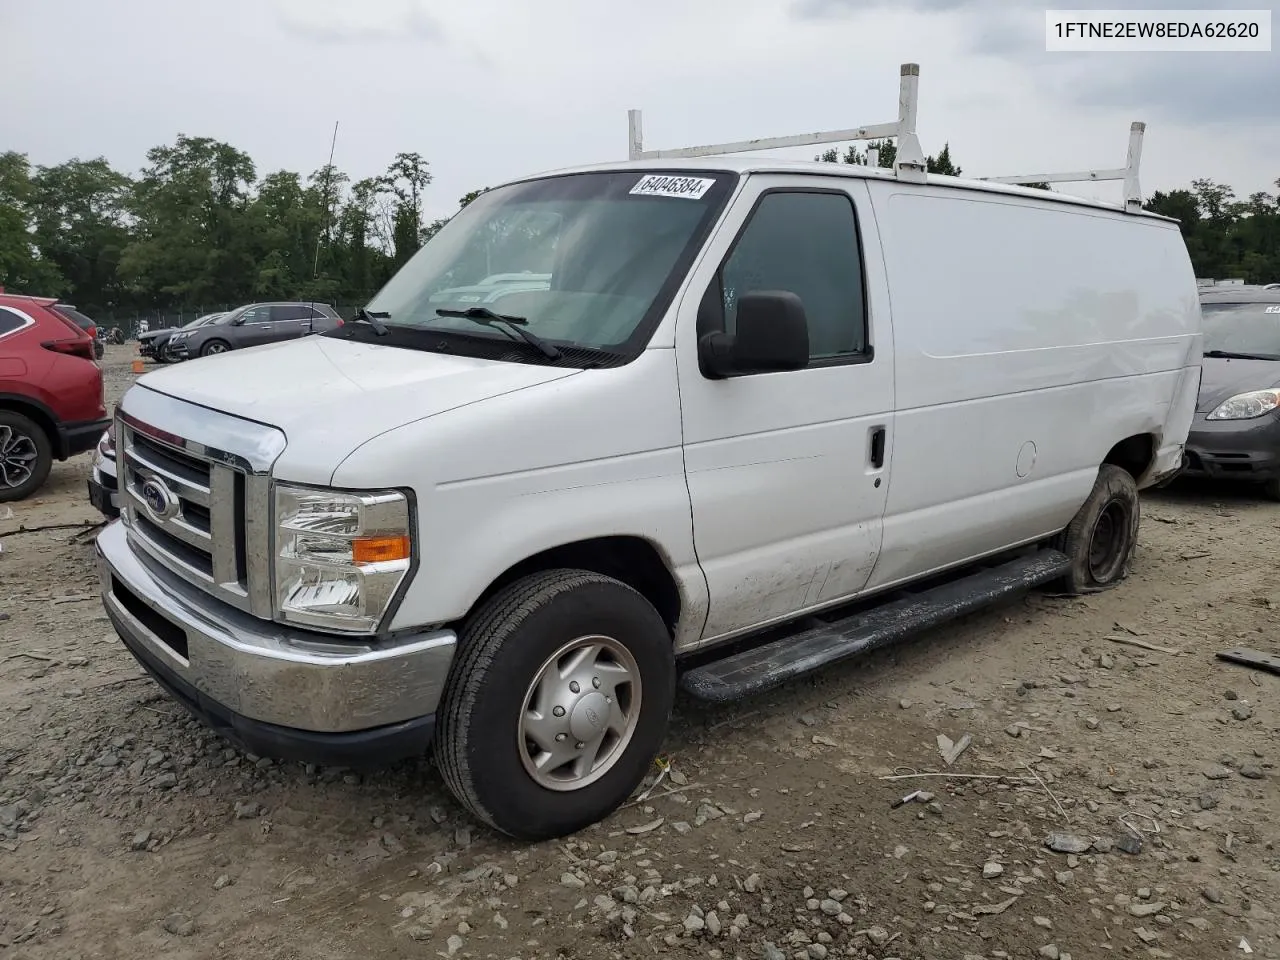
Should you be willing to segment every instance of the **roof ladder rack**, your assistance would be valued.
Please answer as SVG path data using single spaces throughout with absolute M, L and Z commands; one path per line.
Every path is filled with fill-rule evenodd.
M 840 130 L 665 150 L 643 150 L 641 110 L 629 109 L 629 160 L 692 158 L 852 141 L 896 139 L 897 151 L 894 172 L 900 179 L 924 182 L 926 174 L 925 158 L 916 133 L 919 64 L 910 63 L 901 65 L 898 116 L 896 121 Z
M 1015 176 L 989 177 L 977 178 L 988 182 L 1009 184 L 1048 183 L 1072 183 L 1122 180 L 1124 184 L 1124 208 L 1128 211 L 1140 211 L 1143 203 L 1139 179 L 1139 167 L 1145 126 L 1144 122 L 1133 122 L 1130 126 L 1129 142 L 1125 166 L 1121 168 L 1063 173 L 1040 173 Z

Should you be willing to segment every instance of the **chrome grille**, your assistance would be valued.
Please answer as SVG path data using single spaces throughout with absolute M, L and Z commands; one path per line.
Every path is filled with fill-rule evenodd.
M 269 552 L 269 465 L 283 448 L 283 435 L 273 428 L 210 411 L 137 387 L 126 395 L 117 424 L 118 473 L 122 513 L 132 543 L 179 576 L 221 600 L 258 617 L 272 617 Z M 232 442 L 243 446 L 243 453 L 226 450 Z
M 241 607 L 248 608 L 249 587 L 242 540 L 244 523 L 236 524 L 236 515 L 243 516 L 244 475 L 230 466 L 210 461 L 127 423 L 123 425 L 122 489 L 127 495 L 131 524 L 136 539 L 182 575 Z

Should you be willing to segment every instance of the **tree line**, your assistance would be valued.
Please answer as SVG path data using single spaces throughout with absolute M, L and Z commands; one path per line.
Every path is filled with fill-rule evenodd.
M 0 153 L 0 285 L 9 291 L 61 297 L 89 314 L 176 309 L 207 304 L 295 298 L 333 303 L 358 303 L 372 295 L 446 220 L 426 221 L 423 203 L 432 180 L 428 162 L 418 153 L 398 153 L 382 175 L 355 181 L 334 166 L 324 166 L 308 175 L 282 169 L 261 176 L 249 154 L 211 138 L 179 136 L 174 143 L 149 150 L 145 167 L 135 177 L 114 168 L 105 158 L 73 159 L 54 166 L 32 165 L 23 153 Z M 460 208 L 483 191 L 478 190 L 460 199 Z
M 71 160 L 52 166 L 33 165 L 24 153 L 0 153 L 0 286 L 9 291 L 61 297 L 89 314 L 190 308 L 206 304 L 295 298 L 333 303 L 363 303 L 448 220 L 426 220 L 423 201 L 433 181 L 428 162 L 418 152 L 397 153 L 383 174 L 355 181 L 332 165 L 305 175 L 284 169 L 261 175 L 249 154 L 215 139 L 180 135 L 175 142 L 148 150 L 145 167 L 135 176 L 115 168 L 104 158 Z M 1187 188 L 1153 193 L 1144 206 L 1179 220 L 1198 277 L 1240 277 L 1251 283 L 1280 281 L 1280 201 L 1263 191 L 1238 201 L 1231 186 L 1199 178 Z M 961 175 L 948 146 L 926 160 L 930 173 Z M 842 153 L 833 148 L 814 159 L 864 165 L 867 153 L 851 145 Z M 893 141 L 878 141 L 879 165 L 891 168 L 896 157 Z M 459 199 L 459 210 L 483 191 L 477 190 Z

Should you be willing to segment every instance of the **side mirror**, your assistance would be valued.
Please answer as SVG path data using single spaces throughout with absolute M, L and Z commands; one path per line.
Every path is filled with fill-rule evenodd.
M 714 332 L 704 335 L 698 343 L 700 367 L 711 378 L 723 378 L 738 375 L 805 369 L 809 361 L 808 325 L 802 301 L 796 294 L 786 291 L 763 291 L 746 294 L 737 302 L 736 333 Z

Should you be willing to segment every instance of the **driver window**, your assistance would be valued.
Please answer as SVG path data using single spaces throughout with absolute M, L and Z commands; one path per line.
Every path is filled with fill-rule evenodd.
M 764 194 L 720 272 L 725 332 L 735 331 L 737 298 L 749 292 L 790 291 L 801 297 L 808 321 L 811 360 L 857 359 L 865 355 L 868 341 L 859 239 L 853 201 L 842 192 L 782 191 Z

